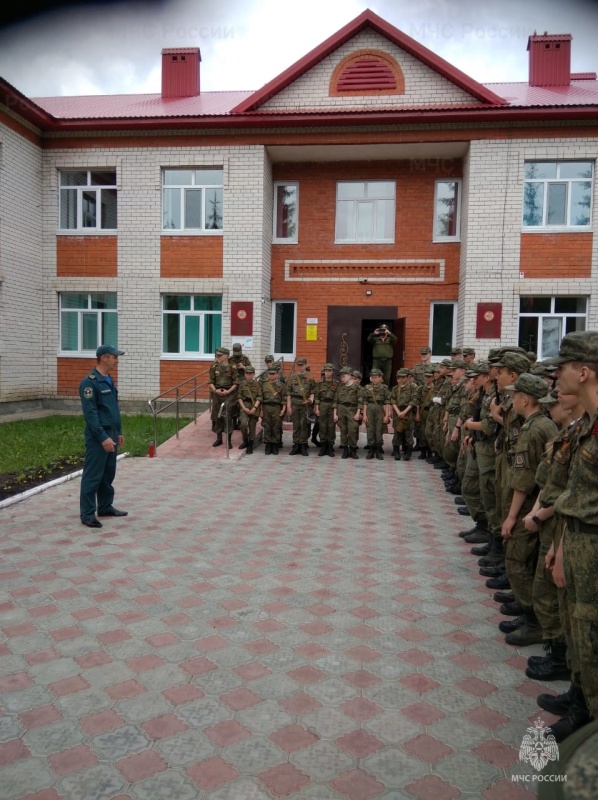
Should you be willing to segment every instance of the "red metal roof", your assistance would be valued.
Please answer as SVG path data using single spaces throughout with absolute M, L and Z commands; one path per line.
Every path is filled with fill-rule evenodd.
M 527 83 L 494 83 L 488 84 L 492 89 L 505 98 L 509 107 L 545 107 L 568 106 L 598 106 L 598 81 L 580 80 L 572 80 L 569 85 L 552 87 L 542 86 L 531 86 Z

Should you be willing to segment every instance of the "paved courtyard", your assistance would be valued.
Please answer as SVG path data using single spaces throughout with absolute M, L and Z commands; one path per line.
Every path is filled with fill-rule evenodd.
M 437 472 L 423 462 L 366 461 L 361 449 L 359 461 L 300 456 L 288 458 L 289 431 L 281 456 L 221 456 L 181 458 L 124 459 L 117 470 L 117 505 L 130 511 L 126 519 L 107 519 L 99 532 L 82 527 L 78 518 L 78 479 L 0 511 L 0 797 L 4 800 L 260 800 L 289 797 L 299 800 L 376 800 L 484 798 L 488 800 L 516 800 L 535 796 L 510 776 L 533 774 L 532 767 L 517 760 L 521 740 L 539 713 L 534 697 L 547 688 L 524 677 L 526 658 L 541 647 L 517 651 L 505 644 L 495 625 L 501 617 L 458 530 L 473 524 L 459 515 Z M 565 683 L 552 683 L 550 691 L 563 691 Z M 555 719 L 541 711 L 545 725 Z

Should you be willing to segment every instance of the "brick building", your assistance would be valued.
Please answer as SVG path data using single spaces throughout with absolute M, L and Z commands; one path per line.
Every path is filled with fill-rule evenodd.
M 481 354 L 500 343 L 517 342 L 545 357 L 553 353 L 563 332 L 598 326 L 598 265 L 595 165 L 598 154 L 598 83 L 595 73 L 570 74 L 570 35 L 531 35 L 528 42 L 530 71 L 527 83 L 481 85 L 368 10 L 257 92 L 200 92 L 200 54 L 197 48 L 165 49 L 162 54 L 161 95 L 29 98 L 0 80 L 0 402 L 74 396 L 99 342 L 119 343 L 128 353 L 118 382 L 124 398 L 143 401 L 211 364 L 216 346 L 241 341 L 256 365 L 272 350 L 288 362 L 301 353 L 317 368 L 326 360 L 367 369 L 370 362 L 367 335 L 385 320 L 397 333 L 396 364 L 416 362 L 421 345 L 431 345 L 434 357 L 443 357 L 454 344 L 474 345 Z

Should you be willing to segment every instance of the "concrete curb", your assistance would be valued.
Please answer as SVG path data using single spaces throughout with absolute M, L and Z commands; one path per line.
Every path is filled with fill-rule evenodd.
M 38 494 L 50 488 L 67 482 L 81 476 L 83 469 L 76 471 L 38 486 L 0 502 L 0 510 L 22 501 Z M 123 459 L 130 454 L 124 453 L 117 456 L 117 461 Z

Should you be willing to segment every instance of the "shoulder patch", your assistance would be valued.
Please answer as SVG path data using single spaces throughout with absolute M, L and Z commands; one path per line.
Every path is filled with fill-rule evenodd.
M 525 468 L 526 466 L 526 461 L 525 454 L 521 453 L 517 453 L 515 456 L 514 463 L 514 467 L 517 468 Z
M 96 380 L 96 375 L 93 373 L 92 373 L 88 375 L 88 378 L 91 380 Z
M 85 387 L 84 391 L 83 392 L 84 397 L 87 399 L 91 398 L 93 395 L 93 389 L 90 387 Z

